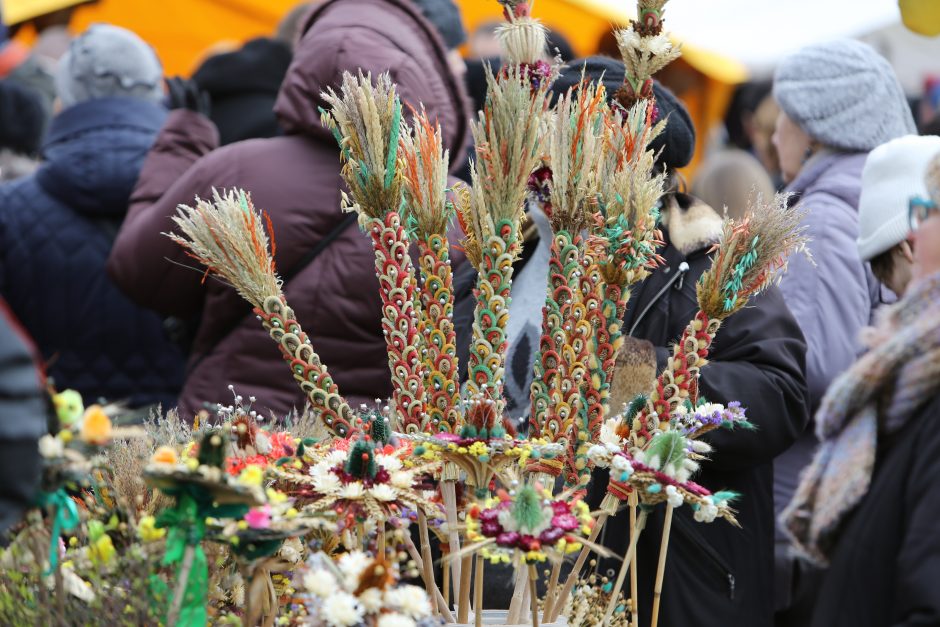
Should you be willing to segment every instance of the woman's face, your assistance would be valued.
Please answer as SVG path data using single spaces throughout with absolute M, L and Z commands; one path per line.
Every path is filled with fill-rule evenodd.
M 917 280 L 940 272 L 940 212 L 934 211 L 929 217 L 920 224 L 914 234 L 915 240 L 913 278 Z
M 781 172 L 785 182 L 789 183 L 799 174 L 808 152 L 812 145 L 812 139 L 794 122 L 781 110 L 777 118 L 775 131 L 772 137 L 772 141 L 777 150 Z

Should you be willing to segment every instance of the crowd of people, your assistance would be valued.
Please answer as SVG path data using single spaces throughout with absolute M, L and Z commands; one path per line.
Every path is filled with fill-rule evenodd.
M 321 91 L 339 83 L 343 72 L 389 72 L 404 102 L 423 107 L 440 124 L 454 179 L 467 178 L 472 116 L 485 94 L 485 67 L 500 64 L 491 23 L 468 35 L 453 0 L 317 0 L 297 6 L 272 35 L 205 59 L 191 79 L 165 78 L 158 56 L 146 42 L 126 29 L 100 23 L 73 37 L 64 30 L 68 14 L 47 19 L 34 51 L 11 62 L 0 47 L 0 416 L 0 448 L 7 473 L 0 491 L 0 526 L 7 527 L 29 503 L 37 474 L 36 439 L 46 430 L 46 384 L 146 412 L 178 407 L 183 420 L 230 397 L 229 386 L 256 399 L 255 410 L 280 416 L 303 407 L 303 398 L 266 333 L 234 289 L 209 278 L 168 238 L 176 206 L 211 196 L 214 189 L 244 188 L 269 215 L 278 241 L 275 259 L 290 302 L 340 389 L 356 404 L 391 395 L 372 246 L 342 211 L 339 147 L 320 119 Z M 838 39 L 804 48 L 781 60 L 772 79 L 739 88 L 728 124 L 728 149 L 711 155 L 688 182 L 679 174 L 696 152 L 697 130 L 681 99 L 659 82 L 654 85 L 657 114 L 666 127 L 653 146 L 667 188 L 660 201 L 663 261 L 634 291 L 622 326 L 628 333 L 620 375 L 648 381 L 665 366 L 669 350 L 697 309 L 695 289 L 727 217 L 743 220 L 755 196 L 784 192 L 794 211 L 802 210 L 810 256 L 794 256 L 782 280 L 725 323 L 701 374 L 700 392 L 713 402 L 741 401 L 757 430 L 712 435 L 717 452 L 696 481 L 744 495 L 736 506 L 741 527 L 692 524 L 688 507 L 676 513 L 660 625 L 827 626 L 940 625 L 940 422 L 940 136 L 918 134 L 918 125 L 891 65 L 866 43 Z M 506 381 L 507 411 L 523 430 L 546 285 L 551 230 L 542 207 L 532 199 L 523 251 L 514 267 Z M 547 58 L 565 62 L 553 95 L 580 88 L 582 77 L 603 82 L 612 95 L 623 82 L 624 65 L 610 57 L 577 58 L 560 33 L 552 33 Z M 476 273 L 458 251 L 453 255 L 458 350 L 468 348 Z M 656 565 L 663 515 L 653 513 L 636 551 L 641 572 Z M 624 527 L 609 523 L 600 541 L 622 556 L 629 541 Z M 640 616 L 648 616 L 653 591 L 640 587 Z M 597 475 L 590 497 L 600 500 L 607 478 Z

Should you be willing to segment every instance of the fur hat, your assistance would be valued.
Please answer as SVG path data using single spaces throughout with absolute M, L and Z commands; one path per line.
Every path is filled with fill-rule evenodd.
M 0 149 L 7 149 L 17 154 L 32 156 L 38 154 L 46 120 L 46 115 L 41 98 L 34 90 L 8 79 L 0 81 Z
M 650 148 L 658 155 L 656 165 L 659 170 L 672 170 L 684 167 L 690 163 L 695 151 L 695 129 L 687 109 L 671 91 L 654 80 L 653 90 L 658 111 L 658 119 L 667 119 L 666 129 L 651 142 Z M 562 95 L 570 88 L 580 83 L 582 68 L 586 79 L 594 81 L 602 80 L 609 98 L 623 85 L 625 72 L 623 63 L 608 57 L 593 56 L 585 59 L 572 61 L 565 69 L 551 89 L 555 97 Z
M 909 213 L 909 202 L 912 196 L 927 198 L 925 176 L 929 163 L 935 156 L 940 155 L 940 137 L 908 135 L 891 141 L 874 149 L 868 156 L 862 175 L 862 186 L 859 204 L 859 235 L 857 243 L 861 258 L 867 261 L 899 244 L 910 234 Z
M 138 36 L 129 30 L 108 24 L 94 24 L 73 40 L 68 51 L 59 61 L 55 76 L 57 94 L 65 107 L 89 100 L 111 97 L 134 97 L 157 103 L 163 99 L 162 76 L 163 72 L 160 62 L 152 48 Z
M 775 70 L 773 95 L 786 115 L 815 140 L 837 150 L 866 152 L 894 138 L 917 132 L 909 104 L 891 65 L 869 45 L 855 40 L 842 39 L 827 43 L 808 46 L 785 58 Z

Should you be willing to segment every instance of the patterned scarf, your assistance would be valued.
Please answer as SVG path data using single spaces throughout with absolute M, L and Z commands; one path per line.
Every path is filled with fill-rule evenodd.
M 819 564 L 826 565 L 834 545 L 838 529 L 847 514 L 857 506 L 869 489 L 876 458 L 877 438 L 898 433 L 916 413 L 940 388 L 940 272 L 911 286 L 909 294 L 900 302 L 886 310 L 875 327 L 867 331 L 865 340 L 871 350 L 831 384 L 816 416 L 817 434 L 821 442 L 812 463 L 803 474 L 799 487 L 781 519 L 798 552 Z

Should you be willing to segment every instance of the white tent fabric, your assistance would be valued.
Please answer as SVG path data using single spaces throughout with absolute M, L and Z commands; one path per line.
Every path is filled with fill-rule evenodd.
M 666 28 L 684 42 L 736 59 L 758 74 L 768 71 L 782 56 L 803 46 L 840 37 L 862 35 L 900 21 L 897 0 L 670 0 L 666 7 Z M 627 19 L 634 10 L 632 3 L 622 0 L 585 0 L 584 3 L 598 8 L 616 19 Z

